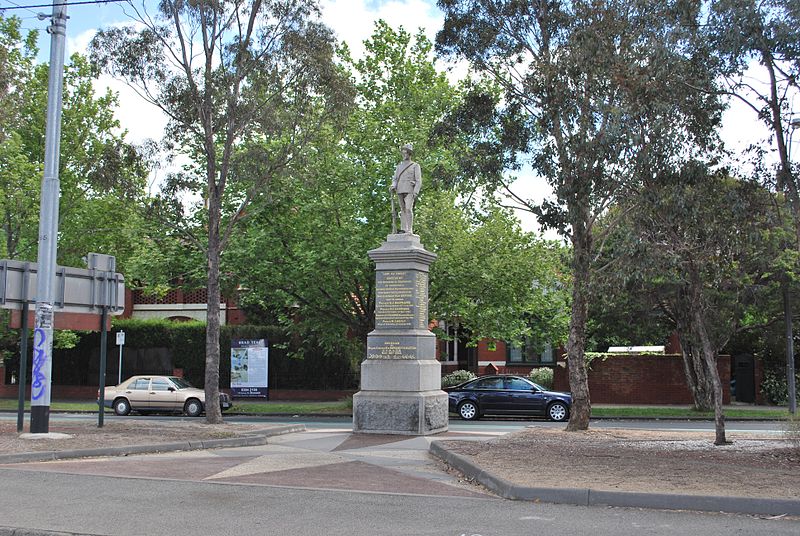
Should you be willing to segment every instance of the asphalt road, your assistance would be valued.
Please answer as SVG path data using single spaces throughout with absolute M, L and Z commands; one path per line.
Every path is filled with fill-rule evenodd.
M 123 474 L 111 476 L 41 472 L 4 467 L 0 471 L 0 536 L 14 533 L 9 528 L 100 535 L 173 536 L 274 534 L 291 535 L 415 535 L 490 536 L 588 534 L 592 536 L 702 534 L 706 536 L 741 534 L 800 535 L 800 519 L 602 507 L 583 507 L 510 501 L 494 498 L 469 498 L 377 492 L 301 489 L 283 486 L 199 480 L 193 481 L 153 478 L 128 478 Z M 563 427 L 563 424 L 529 420 L 486 420 L 466 422 L 455 419 L 450 422 L 451 431 L 511 431 L 531 425 Z M 711 430 L 713 423 L 693 421 L 619 421 L 593 420 L 592 427 Z M 348 429 L 349 418 L 325 418 L 226 416 L 229 422 L 288 422 L 305 424 L 309 429 Z M 782 422 L 729 422 L 730 431 L 781 432 Z M 96 420 L 96 415 L 53 414 L 52 419 Z M 121 417 L 110 415 L 106 419 L 188 419 L 174 416 Z M 15 418 L 7 413 L 0 418 Z
M 278 534 L 284 536 L 333 535 L 406 535 L 491 536 L 589 534 L 594 536 L 702 534 L 706 536 L 727 536 L 737 534 L 797 535 L 800 531 L 800 521 L 747 516 L 612 508 L 593 508 L 506 501 L 492 498 L 477 499 L 336 491 L 321 491 L 259 486 L 116 478 L 31 472 L 0 468 L 2 499 L 0 506 L 0 534 L 4 534 L 2 526 L 98 535 L 141 536 L 251 535 Z

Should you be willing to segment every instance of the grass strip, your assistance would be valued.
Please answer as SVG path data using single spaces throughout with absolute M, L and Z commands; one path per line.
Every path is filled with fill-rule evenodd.
M 235 401 L 230 412 L 250 414 L 261 414 L 265 413 L 294 415 L 311 414 L 346 414 L 352 411 L 352 402 L 348 400 L 327 402 L 273 402 Z M 624 407 L 592 407 L 592 417 L 619 418 L 675 419 L 686 418 L 702 418 L 713 419 L 713 412 L 698 412 L 688 408 L 682 408 L 651 406 L 626 406 Z M 786 409 L 744 409 L 732 408 L 725 411 L 726 418 L 756 418 L 782 420 L 790 418 Z M 93 402 L 74 402 L 52 401 L 51 411 L 97 411 L 97 405 Z M 9 399 L 0 399 L 0 410 L 12 411 L 17 409 L 17 400 Z M 30 404 L 26 401 L 25 408 L 29 409 Z
M 317 402 L 297 402 L 275 403 L 240 401 L 235 401 L 233 407 L 228 411 L 232 412 L 252 414 L 269 413 L 288 414 L 329 413 L 333 414 L 340 413 L 349 413 L 352 408 L 351 401 Z M 74 402 L 52 401 L 50 407 L 52 411 L 97 411 L 97 404 L 93 402 Z M 0 399 L 0 410 L 14 411 L 18 408 L 18 400 L 6 399 Z M 25 408 L 30 410 L 30 402 L 26 400 Z M 111 411 L 108 407 L 105 411 Z

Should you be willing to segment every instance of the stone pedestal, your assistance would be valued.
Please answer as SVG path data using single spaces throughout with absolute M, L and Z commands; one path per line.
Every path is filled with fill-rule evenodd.
M 437 256 L 423 248 L 417 235 L 409 234 L 392 234 L 380 248 L 370 251 L 369 256 L 376 264 L 376 315 L 375 330 L 368 335 L 367 355 L 361 367 L 361 390 L 353 398 L 353 431 L 362 433 L 417 435 L 429 435 L 446 431 L 448 424 L 448 396 L 441 388 L 441 367 L 435 355 L 436 336 L 428 330 L 428 268 Z

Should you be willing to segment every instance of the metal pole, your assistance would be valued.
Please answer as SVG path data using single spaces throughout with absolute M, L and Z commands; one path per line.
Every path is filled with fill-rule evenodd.
M 785 278 L 783 288 L 784 310 L 785 319 L 786 339 L 787 380 L 788 394 L 788 409 L 791 414 L 796 414 L 796 394 L 794 356 L 793 341 L 792 314 L 790 297 L 789 292 L 789 283 Z
M 123 345 L 119 345 L 119 355 L 118 376 L 118 385 L 121 384 L 122 363 L 123 361 Z
M 48 433 L 51 395 L 51 383 L 53 336 L 53 314 L 60 186 L 58 173 L 59 165 L 64 58 L 67 14 L 65 0 L 55 0 L 51 22 L 48 31 L 51 35 L 47 117 L 46 125 L 44 173 L 42 181 L 38 246 L 38 269 L 35 317 L 33 369 L 31 381 L 31 433 Z
M 796 391 L 795 366 L 795 358 L 793 346 L 793 335 L 790 284 L 789 276 L 785 276 L 783 283 L 783 291 L 786 337 L 787 384 L 788 394 L 788 407 L 790 414 L 794 415 L 796 411 L 797 400 Z M 789 143 L 788 144 L 787 159 L 789 166 L 788 173 L 792 174 L 791 161 L 792 137 L 795 129 L 800 127 L 800 118 L 795 118 L 790 121 Z
M 107 360 L 107 334 L 106 327 L 107 323 L 108 307 L 104 305 L 102 308 L 100 332 L 101 330 L 100 345 L 101 345 L 100 352 L 99 390 L 98 403 L 98 427 L 102 428 L 104 424 L 105 390 L 106 362 Z
M 28 322 L 29 305 L 27 300 L 28 290 L 29 264 L 25 262 L 25 268 L 23 274 L 22 293 L 23 299 L 23 303 L 21 315 L 21 333 L 20 354 L 18 378 L 18 384 L 19 388 L 18 399 L 17 432 L 20 433 L 24 430 L 24 409 L 26 394 L 27 372 L 28 339 L 29 335 Z

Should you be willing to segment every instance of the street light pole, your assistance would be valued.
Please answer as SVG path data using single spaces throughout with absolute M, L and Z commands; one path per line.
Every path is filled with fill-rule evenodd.
M 784 308 L 786 328 L 786 363 L 788 398 L 788 408 L 791 415 L 796 414 L 797 408 L 795 365 L 793 342 L 792 316 L 789 289 L 788 277 L 784 289 Z M 791 165 L 791 157 L 792 139 L 795 129 L 800 128 L 800 118 L 793 118 L 790 122 L 789 142 L 787 149 L 787 159 L 789 166 L 788 172 L 792 174 Z
M 44 171 L 41 189 L 40 216 L 38 243 L 38 266 L 31 385 L 31 433 L 48 433 L 51 395 L 51 384 L 55 285 L 60 183 L 59 178 L 59 165 L 63 77 L 66 30 L 66 0 L 54 0 L 50 27 L 51 43 L 46 122 Z

